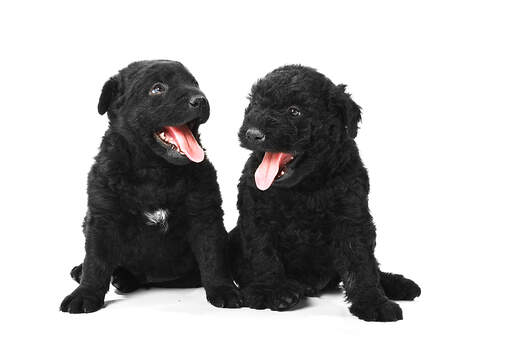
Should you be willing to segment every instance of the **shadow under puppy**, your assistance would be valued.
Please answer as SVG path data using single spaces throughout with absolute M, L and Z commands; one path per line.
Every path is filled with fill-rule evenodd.
M 209 104 L 192 74 L 179 62 L 159 60 L 132 63 L 105 83 L 98 105 L 99 114 L 108 113 L 109 127 L 104 136 L 97 156 L 88 176 L 88 209 L 84 223 L 86 257 L 83 264 L 73 268 L 71 276 L 80 283 L 77 289 L 64 299 L 60 307 L 62 311 L 73 313 L 93 312 L 101 308 L 110 282 L 121 292 L 129 292 L 141 287 L 157 286 L 162 287 L 205 287 L 207 298 L 213 305 L 220 307 L 239 307 L 241 303 L 240 295 L 231 278 L 226 258 L 227 246 L 227 234 L 224 228 L 220 194 L 214 167 L 206 158 L 199 139 L 198 127 L 209 118 Z
M 402 319 L 401 307 L 390 300 L 411 300 L 420 295 L 420 289 L 414 282 L 399 275 L 381 272 L 374 256 L 376 232 L 368 206 L 369 179 L 355 142 L 361 110 L 345 91 L 345 85 L 336 85 L 314 69 L 297 65 L 290 65 L 276 69 L 252 86 L 249 103 L 239 135 L 242 146 L 253 151 L 245 165 L 239 184 L 238 204 L 239 214 L 237 227 L 230 232 L 230 249 L 234 276 L 242 291 L 245 302 L 249 307 L 260 309 L 286 310 L 296 305 L 303 296 L 315 296 L 323 290 L 336 287 L 343 282 L 347 298 L 351 303 L 350 311 L 359 318 L 370 321 L 393 321 Z

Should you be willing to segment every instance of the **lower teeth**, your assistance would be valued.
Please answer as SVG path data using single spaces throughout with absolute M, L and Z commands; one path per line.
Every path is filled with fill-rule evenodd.
M 175 151 L 176 151 L 182 155 L 186 155 L 180 150 L 182 149 L 180 149 L 176 146 L 177 145 L 171 144 L 171 149 Z
M 166 139 L 161 135 L 158 136 L 160 136 L 162 141 L 167 144 L 170 145 L 170 148 L 175 151 L 179 152 L 181 155 L 185 155 L 184 152 L 181 151 L 175 144 L 170 141 Z

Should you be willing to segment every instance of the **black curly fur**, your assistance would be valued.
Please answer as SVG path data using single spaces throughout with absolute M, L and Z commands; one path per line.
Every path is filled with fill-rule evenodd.
M 336 85 L 316 70 L 298 65 L 290 65 L 276 69 L 257 82 L 251 90 L 250 99 L 239 135 L 243 147 L 253 150 L 245 166 L 239 183 L 238 208 L 240 213 L 237 226 L 230 234 L 230 250 L 234 277 L 241 287 L 247 306 L 259 309 L 285 310 L 294 306 L 305 296 L 317 295 L 321 291 L 343 282 L 346 296 L 351 303 L 350 311 L 359 318 L 370 321 L 394 321 L 402 319 L 401 308 L 389 299 L 411 300 L 420 294 L 420 289 L 414 282 L 401 276 L 380 272 L 374 253 L 376 234 L 368 206 L 369 182 L 367 172 L 360 158 L 355 140 L 361 115 L 359 107 L 345 91 L 345 85 Z M 255 171 L 262 160 L 265 152 L 287 152 L 296 156 L 288 168 L 287 174 L 273 183 L 269 189 L 262 191 L 255 187 Z M 247 134 L 249 129 L 257 129 L 259 135 L 256 139 Z
M 158 142 L 154 134 L 164 126 L 188 125 L 199 142 L 198 126 L 209 118 L 209 108 L 205 97 L 200 105 L 192 106 L 189 99 L 193 96 L 203 96 L 195 79 L 181 63 L 161 60 L 132 63 L 105 83 L 98 105 L 100 115 L 108 111 L 109 126 L 88 177 L 88 210 L 84 223 L 86 257 L 83 264 L 73 269 L 71 276 L 80 283 L 77 289 L 63 300 L 60 310 L 72 313 L 92 312 L 102 307 L 110 282 L 122 292 L 129 292 L 147 286 L 180 287 L 196 287 L 203 284 L 208 299 L 212 304 L 222 307 L 237 307 L 241 305 L 239 293 L 231 278 L 225 257 L 227 234 L 224 228 L 220 194 L 215 169 L 207 159 L 199 163 L 194 163 Z M 145 213 L 165 208 L 169 215 L 157 225 L 149 225 Z M 150 88 L 157 82 L 161 82 L 164 93 L 157 96 L 149 96 Z

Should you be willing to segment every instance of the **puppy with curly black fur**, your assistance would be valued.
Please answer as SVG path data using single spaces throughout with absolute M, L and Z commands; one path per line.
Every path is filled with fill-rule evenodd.
M 226 258 L 227 234 L 224 228 L 220 194 L 215 169 L 205 156 L 199 137 L 198 127 L 209 118 L 209 104 L 192 74 L 179 62 L 159 60 L 132 63 L 104 84 L 97 109 L 100 114 L 108 113 L 109 127 L 104 136 L 100 149 L 88 177 L 88 209 L 83 226 L 86 240 L 86 254 L 84 262 L 72 270 L 72 277 L 79 282 L 79 287 L 63 300 L 60 310 L 72 313 L 87 313 L 101 309 L 110 281 L 120 292 L 130 292 L 141 287 L 195 287 L 204 286 L 208 301 L 219 307 L 240 307 L 242 298 L 232 280 Z
M 414 282 L 399 275 L 381 272 L 374 255 L 376 236 L 374 224 L 368 208 L 369 182 L 367 172 L 360 158 L 355 140 L 361 115 L 359 107 L 345 91 L 345 85 L 335 85 L 326 77 L 314 69 L 297 65 L 291 65 L 276 69 L 252 86 L 249 103 L 239 135 L 242 146 L 253 151 L 246 164 L 240 179 L 238 201 L 239 217 L 237 226 L 230 234 L 230 249 L 235 280 L 240 286 L 248 307 L 259 309 L 286 310 L 294 306 L 305 296 L 317 296 L 322 290 L 337 287 L 342 280 L 347 298 L 351 303 L 350 311 L 359 318 L 369 321 L 394 321 L 402 319 L 402 310 L 393 300 L 411 300 L 420 295 L 420 288 Z

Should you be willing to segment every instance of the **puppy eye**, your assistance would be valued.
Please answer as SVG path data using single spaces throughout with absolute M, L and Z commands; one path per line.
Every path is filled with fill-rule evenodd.
M 293 116 L 296 117 L 300 116 L 301 114 L 301 113 L 297 107 L 293 106 L 289 107 L 291 108 L 288 108 L 288 113 Z
M 166 90 L 165 86 L 161 83 L 155 83 L 151 88 L 149 92 L 149 95 L 158 95 L 162 94 Z

